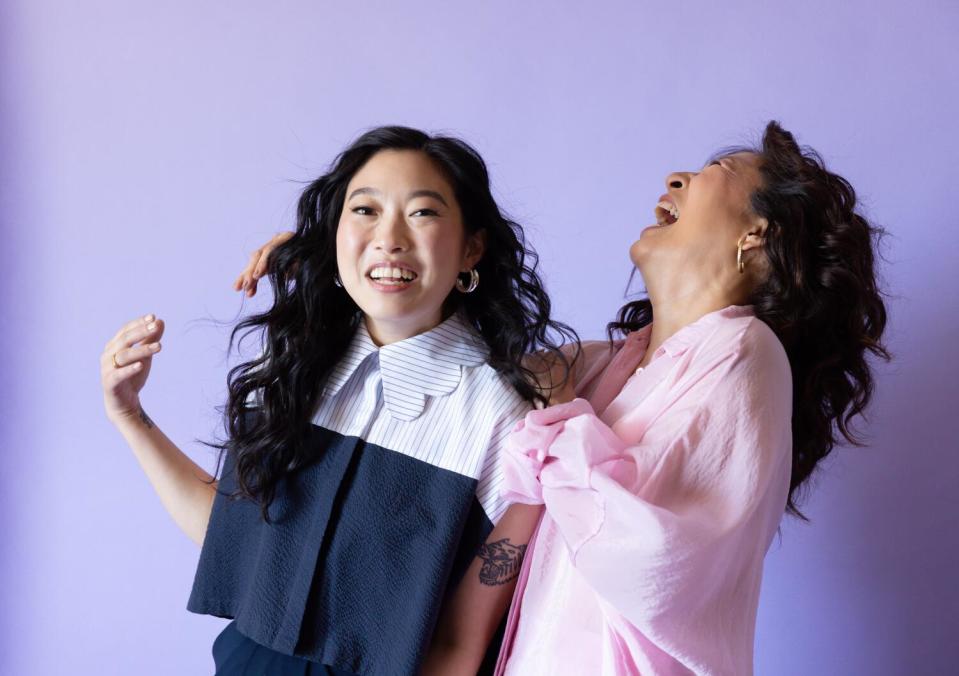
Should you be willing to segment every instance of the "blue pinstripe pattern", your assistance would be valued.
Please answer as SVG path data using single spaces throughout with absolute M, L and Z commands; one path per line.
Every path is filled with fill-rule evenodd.
M 502 473 L 499 457 L 508 434 L 530 408 L 504 377 L 487 364 L 488 350 L 476 332 L 457 314 L 432 330 L 396 343 L 377 348 L 362 321 L 344 357 L 331 372 L 312 423 L 345 436 L 352 436 L 477 480 L 477 498 L 492 523 L 496 524 L 506 508 L 498 494 Z

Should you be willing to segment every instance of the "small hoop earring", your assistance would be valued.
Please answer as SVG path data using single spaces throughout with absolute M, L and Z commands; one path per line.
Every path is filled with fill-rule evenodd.
M 336 287 L 341 288 L 343 288 L 343 286 L 340 278 L 338 272 L 336 272 L 335 271 L 333 280 Z
M 464 284 L 462 278 L 458 275 L 455 285 L 457 290 L 462 293 L 467 294 L 474 292 L 478 286 L 479 282 L 479 274 L 476 268 L 469 270 L 470 277 L 470 281 L 468 286 Z
M 737 258 L 737 266 L 740 274 L 744 274 L 745 267 L 745 263 L 742 258 L 743 254 L 743 245 L 744 241 L 740 240 L 738 245 Z

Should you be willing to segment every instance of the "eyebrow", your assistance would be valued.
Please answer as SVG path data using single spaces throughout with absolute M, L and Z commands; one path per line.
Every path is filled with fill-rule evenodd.
M 439 192 L 425 189 L 411 191 L 407 197 L 407 201 L 420 197 L 428 197 L 433 198 L 447 207 L 449 206 L 446 200 Z M 351 192 L 347 199 L 349 200 L 359 195 L 365 195 L 382 196 L 382 192 L 372 187 L 362 187 Z
M 447 207 L 449 206 L 446 201 L 440 193 L 432 190 L 421 189 L 411 192 L 408 197 L 408 201 L 420 197 L 429 197 L 438 201 Z
M 363 187 L 354 190 L 347 198 L 349 200 L 355 197 L 355 196 L 367 194 L 370 195 L 378 196 L 382 194 L 380 191 L 370 187 Z

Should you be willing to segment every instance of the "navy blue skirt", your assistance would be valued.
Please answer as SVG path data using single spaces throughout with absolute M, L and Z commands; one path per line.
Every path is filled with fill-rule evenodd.
M 352 673 L 340 670 L 299 657 L 284 654 L 261 645 L 237 631 L 235 620 L 231 621 L 216 638 L 213 644 L 212 653 L 215 665 L 215 676 L 356 676 Z

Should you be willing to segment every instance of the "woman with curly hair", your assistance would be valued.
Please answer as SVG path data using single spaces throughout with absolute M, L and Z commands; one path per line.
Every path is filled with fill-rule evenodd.
M 869 357 L 889 358 L 881 341 L 887 314 L 876 280 L 875 251 L 881 231 L 856 212 L 855 190 L 777 123 L 768 124 L 760 147 L 724 151 L 700 171 L 671 173 L 655 210 L 657 225 L 644 229 L 629 254 L 644 279 L 649 297 L 627 304 L 608 328 L 609 341 L 586 343 L 567 384 L 550 390 L 551 407 L 530 412 L 509 440 L 504 497 L 543 508 L 543 515 L 530 539 L 527 519 L 518 520 L 510 534 L 518 541 L 530 540 L 511 609 L 497 674 L 750 674 L 763 559 L 785 511 L 801 516 L 796 500 L 820 461 L 840 442 L 859 443 L 850 423 L 864 412 L 874 389 Z M 447 606 L 432 646 L 430 672 L 475 674 L 483 634 L 475 629 L 491 623 L 478 606 L 481 589 L 464 583 Z M 238 285 L 248 289 L 257 272 L 251 265 Z M 473 656 L 456 662 L 454 654 Z
M 270 259 L 273 307 L 240 322 L 232 332 L 260 332 L 263 352 L 230 371 L 219 477 L 209 476 L 174 445 L 145 414 L 139 399 L 165 326 L 153 314 L 128 323 L 107 345 L 100 362 L 107 415 L 127 440 L 174 520 L 202 549 L 188 609 L 233 619 L 213 645 L 217 674 L 413 674 L 419 669 L 444 598 L 468 571 L 494 570 L 482 597 L 491 617 L 503 617 L 525 544 L 499 534 L 535 519 L 537 510 L 522 505 L 508 511 L 501 494 L 503 442 L 517 422 L 541 396 L 522 357 L 536 349 L 563 360 L 556 337 L 576 340 L 573 331 L 549 319 L 550 305 L 518 225 L 503 216 L 491 195 L 487 168 L 477 152 L 462 141 L 401 127 L 380 127 L 363 135 L 337 158 L 330 171 L 307 186 L 298 203 L 296 230 L 275 246 Z M 477 641 L 488 646 L 495 623 Z
M 575 382 L 553 395 L 554 407 L 530 412 L 511 440 L 505 491 L 511 499 L 546 507 L 518 583 L 497 673 L 510 674 L 752 674 L 755 624 L 764 556 L 786 510 L 798 514 L 797 497 L 819 462 L 841 441 L 857 442 L 849 423 L 867 407 L 874 386 L 867 355 L 889 358 L 881 340 L 887 317 L 874 270 L 877 230 L 856 212 L 856 195 L 847 180 L 826 170 L 818 154 L 802 148 L 776 123 L 767 125 L 760 148 L 723 152 L 699 172 L 676 172 L 666 178 L 666 190 L 655 209 L 658 224 L 645 229 L 629 251 L 646 284 L 648 298 L 628 304 L 609 327 L 610 335 L 625 334 L 620 341 L 586 345 Z M 469 598 L 457 597 L 449 612 L 469 614 Z

